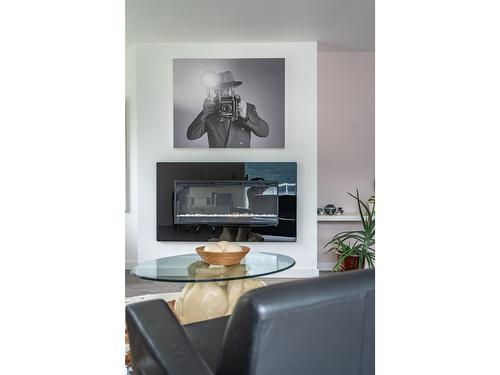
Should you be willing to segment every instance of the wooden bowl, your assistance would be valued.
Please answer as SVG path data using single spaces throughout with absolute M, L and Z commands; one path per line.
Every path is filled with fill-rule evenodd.
M 238 264 L 246 255 L 251 249 L 247 246 L 241 246 L 243 251 L 239 252 L 231 252 L 227 253 L 221 252 L 210 252 L 204 251 L 204 246 L 199 246 L 201 247 L 196 247 L 196 251 L 201 258 L 206 263 L 213 265 L 222 265 L 226 266 Z

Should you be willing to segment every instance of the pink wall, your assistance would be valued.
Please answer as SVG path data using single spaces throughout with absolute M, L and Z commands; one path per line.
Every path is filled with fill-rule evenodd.
M 362 198 L 366 200 L 374 191 L 375 167 L 375 128 L 374 124 L 375 110 L 375 54 L 371 52 L 347 53 L 318 53 L 318 207 L 322 207 L 328 203 L 343 207 L 346 213 L 356 211 L 355 201 L 345 193 L 354 192 L 357 187 Z M 327 263 L 335 262 L 334 255 L 323 255 L 323 246 L 337 231 L 356 229 L 361 224 L 327 223 L 318 223 L 318 261 L 320 269 L 328 267 Z

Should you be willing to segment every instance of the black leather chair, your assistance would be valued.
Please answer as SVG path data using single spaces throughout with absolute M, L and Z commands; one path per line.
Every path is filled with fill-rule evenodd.
M 181 326 L 167 305 L 160 299 L 126 306 L 126 317 L 135 375 L 202 375 L 207 374 L 230 375 L 320 375 L 324 374 L 357 375 L 374 375 L 374 270 L 364 270 L 338 273 L 323 277 L 277 284 L 250 291 L 240 298 L 232 316 Z

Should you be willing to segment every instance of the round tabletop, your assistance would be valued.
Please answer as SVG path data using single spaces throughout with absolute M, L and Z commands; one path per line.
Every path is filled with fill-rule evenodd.
M 222 266 L 210 265 L 203 262 L 198 254 L 187 254 L 161 258 L 145 262 L 138 265 L 131 270 L 131 274 L 140 278 L 157 281 L 174 282 L 203 282 L 232 280 L 259 277 L 276 273 L 289 269 L 295 264 L 295 260 L 288 256 L 280 254 L 261 252 L 249 252 L 239 264 L 228 266 Z

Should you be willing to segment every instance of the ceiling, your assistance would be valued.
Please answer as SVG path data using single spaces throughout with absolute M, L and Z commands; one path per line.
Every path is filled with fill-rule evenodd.
M 291 42 L 318 41 L 319 51 L 374 51 L 375 46 L 374 29 L 374 0 L 154 0 L 126 0 L 126 43 L 198 42 L 212 42 L 216 43 L 237 42 Z

